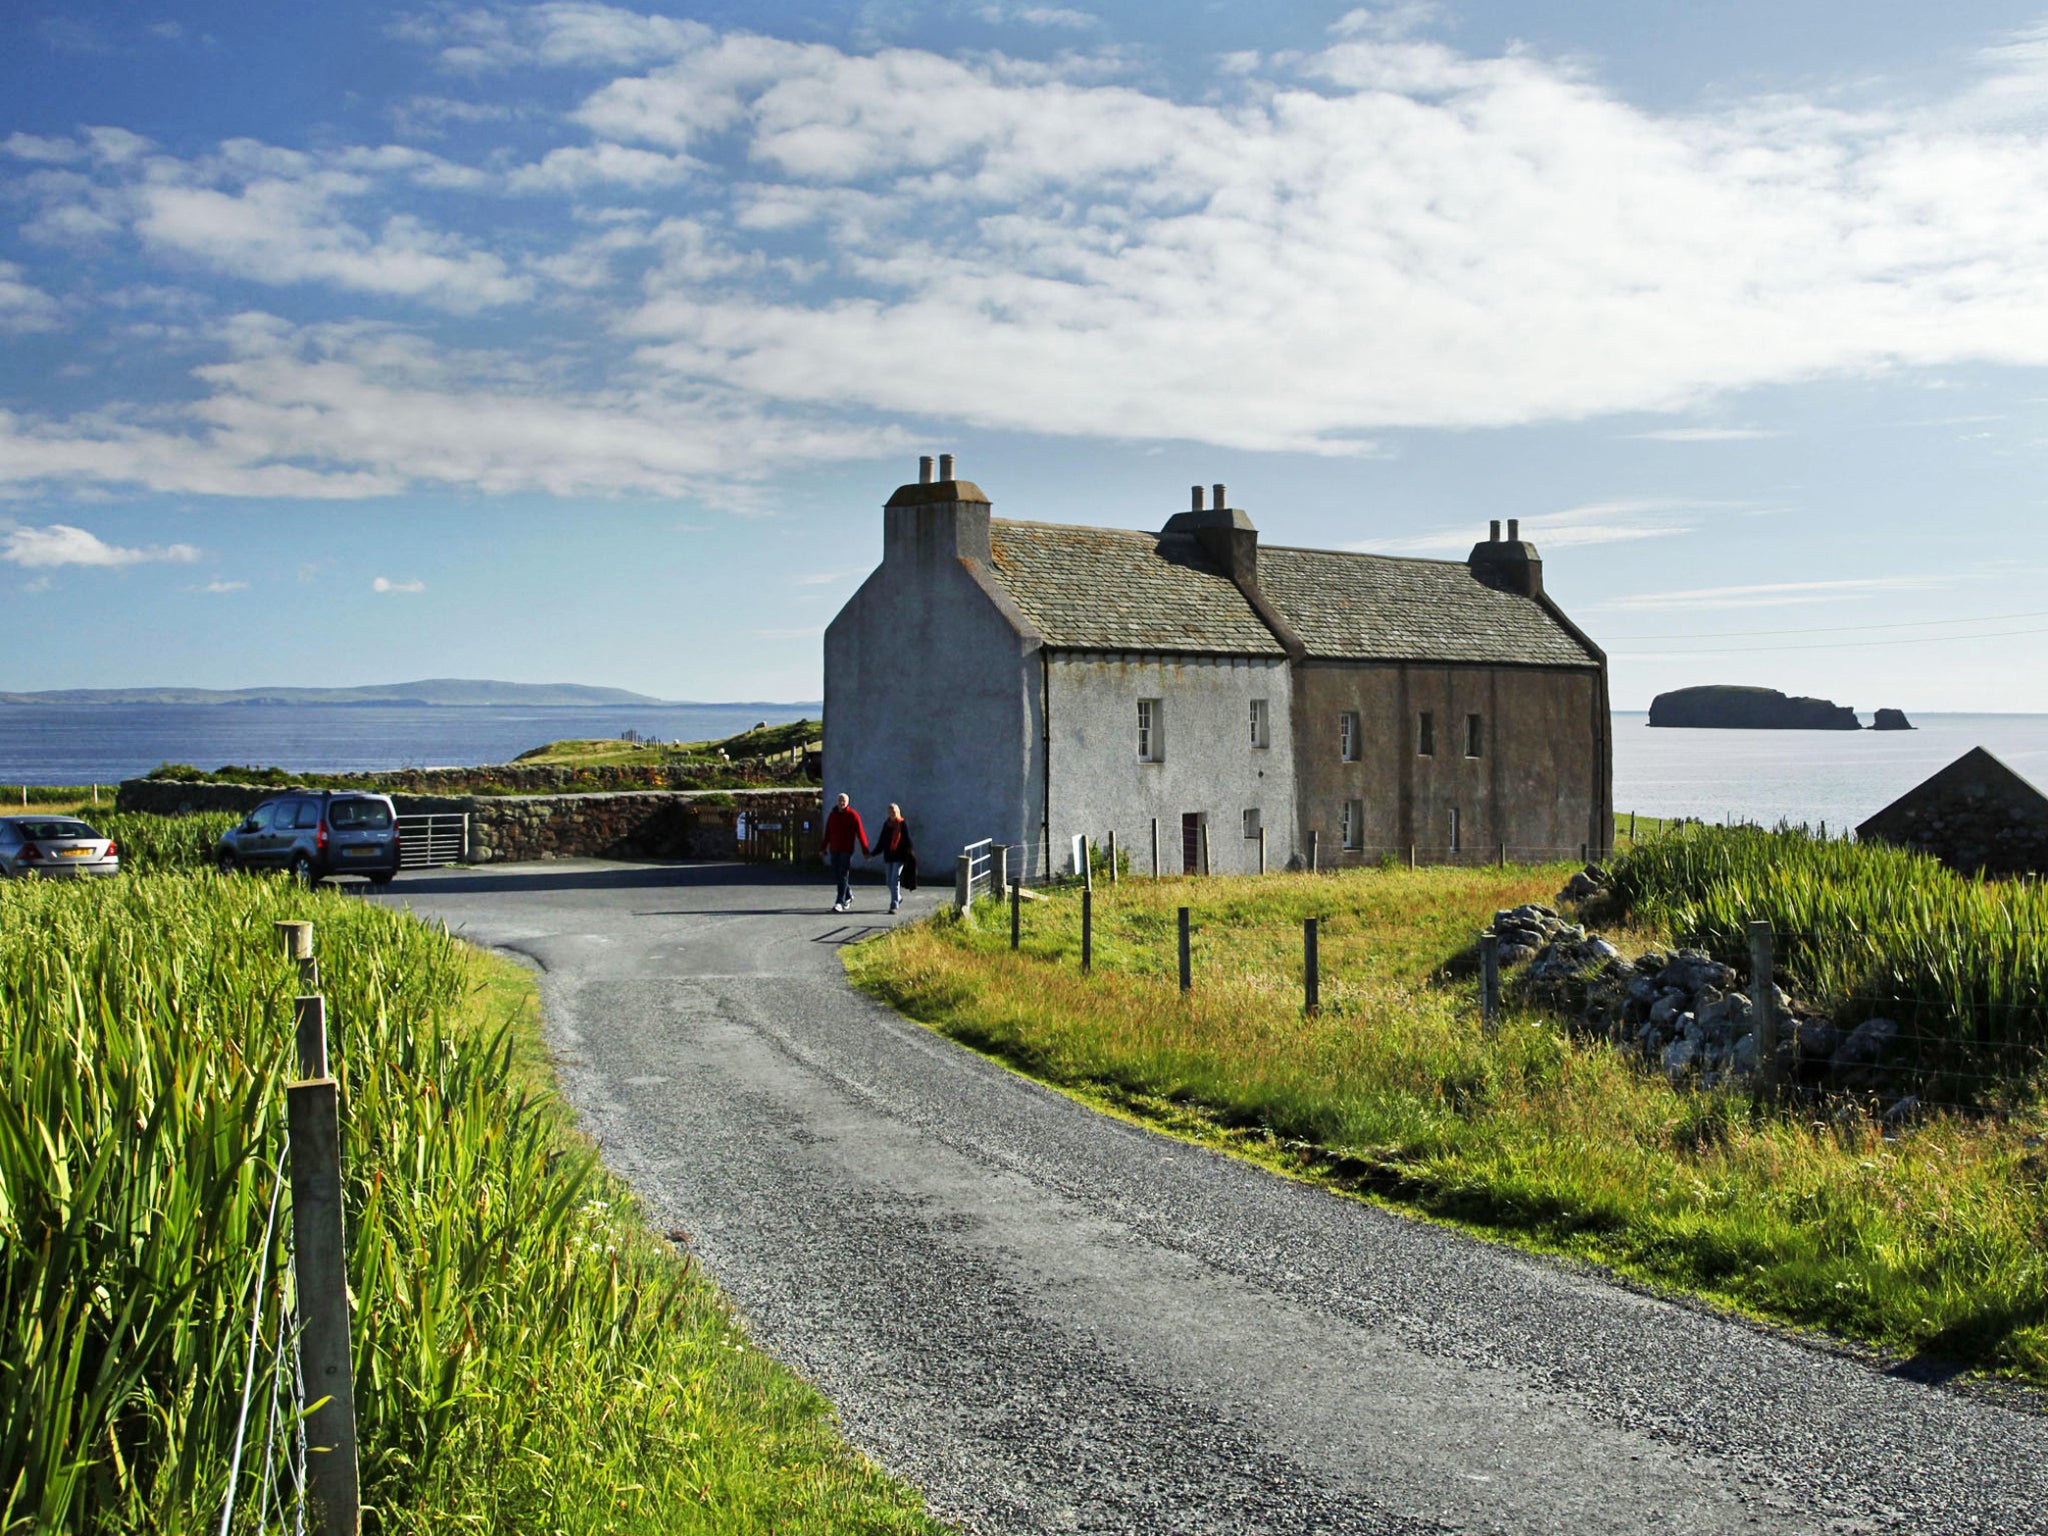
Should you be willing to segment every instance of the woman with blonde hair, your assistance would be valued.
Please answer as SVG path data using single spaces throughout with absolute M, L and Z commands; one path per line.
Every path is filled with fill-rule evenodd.
M 899 805 L 891 803 L 888 808 L 888 814 L 878 831 L 874 848 L 884 861 L 889 897 L 889 913 L 897 913 L 903 888 L 916 890 L 916 855 L 908 826 Z

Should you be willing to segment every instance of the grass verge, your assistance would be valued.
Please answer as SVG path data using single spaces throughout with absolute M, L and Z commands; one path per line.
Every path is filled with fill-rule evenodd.
M 909 1016 L 1048 1083 L 1184 1134 L 1235 1145 L 1328 1182 L 1533 1248 L 1586 1260 L 1753 1315 L 2036 1381 L 2048 1380 L 2048 1122 L 2037 1100 L 1996 1121 L 1937 1115 L 1890 1135 L 1859 1117 L 1807 1122 L 1760 1109 L 1733 1094 L 1687 1092 L 1640 1071 L 1611 1046 L 1572 1039 L 1545 1018 L 1512 1013 L 1492 1040 L 1479 1030 L 1470 974 L 1470 937 L 1496 908 L 1551 897 L 1571 866 L 1371 871 L 1247 880 L 1097 883 L 1094 974 L 1079 974 L 1079 895 L 1068 891 L 1026 906 L 1022 952 L 1009 952 L 1007 922 L 926 922 L 848 952 L 855 983 Z M 1320 917 L 1324 1010 L 1306 1018 L 1300 1008 L 1301 919 Z M 1193 909 L 1196 988 L 1184 997 L 1175 984 L 1175 908 Z
M 271 922 L 314 920 L 342 1092 L 357 1393 L 368 1532 L 937 1532 L 913 1492 L 889 1481 L 840 1442 L 824 1399 L 749 1343 L 731 1311 L 676 1246 L 647 1231 L 627 1190 L 602 1170 L 550 1089 L 530 977 L 400 913 L 288 882 L 166 874 L 92 883 L 6 882 L 0 893 L 0 1531 L 177 1532 L 219 1529 L 252 1317 L 257 1324 L 254 1415 L 231 1530 L 276 1528 L 264 1499 L 291 1434 L 268 1389 L 290 1352 L 279 1344 L 281 1249 L 263 1239 L 280 1157 L 296 975 L 274 952 Z

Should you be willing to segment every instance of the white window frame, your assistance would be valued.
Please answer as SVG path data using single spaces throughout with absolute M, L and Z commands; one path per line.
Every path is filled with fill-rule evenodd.
M 1342 804 L 1340 827 L 1340 843 L 1343 850 L 1356 851 L 1362 848 L 1363 818 L 1364 804 L 1363 799 L 1346 799 Z
M 1270 747 L 1270 724 L 1268 700 L 1260 697 L 1249 700 L 1249 715 L 1251 734 L 1251 744 L 1254 749 L 1266 749 Z
M 1358 712 L 1341 712 L 1340 717 L 1340 762 L 1358 762 L 1361 756 L 1361 721 Z
M 1155 698 L 1142 698 L 1137 701 L 1137 759 L 1142 763 L 1158 763 L 1163 761 L 1162 701 Z

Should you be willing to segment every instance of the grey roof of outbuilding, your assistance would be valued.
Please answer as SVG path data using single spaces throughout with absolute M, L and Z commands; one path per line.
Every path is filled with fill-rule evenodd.
M 1071 649 L 1280 656 L 1286 650 L 1237 587 L 1191 537 L 1127 530 L 991 519 L 994 578 L 1050 646 Z M 1262 545 L 1257 556 L 1261 594 L 1295 630 L 1312 658 L 1594 666 L 1595 656 L 1541 603 L 1479 583 L 1465 563 Z
M 1541 602 L 1482 584 L 1464 562 L 1415 559 L 1362 553 L 1262 546 L 1258 554 L 1259 586 L 1264 595 L 1297 632 L 1312 657 L 1581 666 L 1595 665 L 1595 656 Z
M 1232 581 L 1206 555 L 1190 536 L 992 519 L 991 536 L 994 576 L 1051 647 L 1078 649 L 1280 656 L 1286 651 Z

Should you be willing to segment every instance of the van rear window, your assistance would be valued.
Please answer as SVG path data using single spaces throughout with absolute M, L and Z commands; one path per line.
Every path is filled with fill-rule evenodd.
M 391 828 L 392 818 L 390 807 L 382 801 L 363 799 L 331 801 L 329 808 L 330 825 L 338 829 L 367 830 L 383 830 Z

